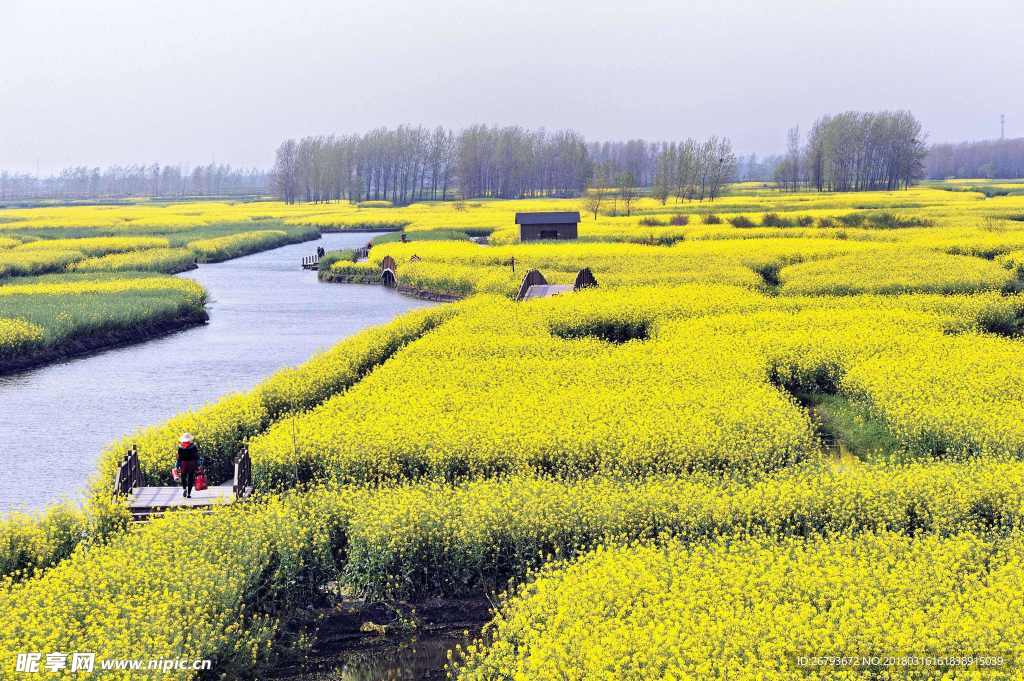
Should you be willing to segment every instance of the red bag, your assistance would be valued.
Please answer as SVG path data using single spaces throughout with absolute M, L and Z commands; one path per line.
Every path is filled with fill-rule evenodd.
M 181 476 L 179 467 L 173 467 L 171 470 L 172 479 L 176 482 L 180 482 Z
M 201 491 L 207 489 L 208 486 L 206 477 L 205 472 L 201 471 L 196 474 L 194 488 L 197 491 Z

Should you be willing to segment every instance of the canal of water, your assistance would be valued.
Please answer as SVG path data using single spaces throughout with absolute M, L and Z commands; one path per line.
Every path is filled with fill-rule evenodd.
M 209 295 L 209 323 L 135 345 L 110 350 L 0 377 L 0 440 L 3 444 L 3 473 L 0 477 L 0 512 L 37 510 L 63 498 L 79 499 L 105 445 L 141 427 L 158 423 L 180 412 L 199 407 L 226 394 L 249 389 L 280 368 L 301 363 L 315 353 L 364 328 L 386 322 L 408 310 L 432 304 L 405 297 L 381 286 L 320 284 L 315 272 L 300 270 L 301 256 L 312 254 L 318 245 L 328 250 L 364 246 L 373 233 L 326 234 L 321 240 L 292 245 L 218 264 L 203 265 L 182 275 L 203 284 Z

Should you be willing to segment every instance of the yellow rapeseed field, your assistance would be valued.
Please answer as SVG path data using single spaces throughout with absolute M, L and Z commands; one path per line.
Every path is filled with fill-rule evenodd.
M 186 270 L 194 266 L 196 256 L 194 251 L 187 248 L 148 248 L 143 250 L 111 254 L 89 258 L 69 265 L 68 270 L 74 272 L 106 272 L 151 271 L 170 273 Z
M 63 270 L 68 265 L 84 258 L 84 254 L 78 251 L 58 250 L 51 251 L 47 250 L 22 251 L 17 249 L 11 249 L 0 252 L 0 283 L 4 282 L 5 278 L 30 275 Z
M 17 319 L 0 318 L 0 356 L 5 354 L 11 356 L 26 351 L 43 343 L 43 329 L 37 325 Z
M 522 589 L 503 608 L 493 623 L 488 646 L 468 648 L 458 679 L 612 679 L 643 681 L 650 679 L 1017 678 L 1014 655 L 1024 643 L 1017 594 L 1024 585 L 1024 536 L 994 541 L 973 534 L 910 537 L 901 534 L 881 533 L 816 541 L 756 539 L 688 547 L 681 544 L 602 549 L 576 563 L 548 570 Z M 955 660 L 930 665 L 924 658 L 967 657 L 975 655 L 992 656 L 990 668 Z
M 160 248 L 167 248 L 169 244 L 167 238 L 149 237 L 89 237 L 69 239 L 44 239 L 27 242 L 17 247 L 17 251 L 58 251 L 62 250 L 77 251 L 89 256 L 97 256 L 115 253 L 123 253 L 145 249 Z
M 0 357 L 54 341 L 49 311 L 117 304 L 141 310 L 201 309 L 205 292 L 190 281 L 138 272 L 231 257 L 337 229 L 404 229 L 408 242 L 380 241 L 364 263 L 338 257 L 321 276 L 326 280 L 376 279 L 384 256 L 395 258 L 400 286 L 467 299 L 415 312 L 351 338 L 256 387 L 126 437 L 104 451 L 88 508 L 0 521 L 0 658 L 31 650 L 94 650 L 108 657 L 131 657 L 140 644 L 153 656 L 211 657 L 219 675 L 251 674 L 303 607 L 330 582 L 350 596 L 388 600 L 506 594 L 482 639 L 452 657 L 458 679 L 540 679 L 837 678 L 835 668 L 801 668 L 801 655 L 913 656 L 1012 652 L 1024 645 L 1020 597 L 1024 551 L 1024 195 L 987 196 L 965 181 L 895 192 L 791 194 L 745 185 L 713 203 L 637 200 L 629 214 L 609 196 L 597 215 L 583 213 L 578 241 L 520 243 L 513 219 L 517 211 L 581 209 L 578 200 L 546 199 L 413 204 L 149 203 L 4 211 L 0 232 Z M 252 451 L 257 498 L 205 517 L 182 513 L 126 530 L 123 507 L 109 501 L 110 477 L 126 446 L 138 444 L 149 481 L 165 484 L 177 434 L 195 433 L 219 481 L 243 446 Z M 538 268 L 553 283 L 570 283 L 583 266 L 593 270 L 599 288 L 519 303 L 512 300 L 527 269 Z M 889 669 L 874 659 L 845 678 L 939 678 L 935 667 Z M 948 678 L 1020 678 L 1019 668 L 948 670 Z M 823 447 L 822 436 L 838 438 L 852 454 L 839 458 Z

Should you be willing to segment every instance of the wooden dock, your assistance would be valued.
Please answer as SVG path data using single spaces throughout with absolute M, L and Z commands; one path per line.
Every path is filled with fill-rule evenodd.
M 230 504 L 250 496 L 254 490 L 252 479 L 251 460 L 246 447 L 234 461 L 234 477 L 226 482 L 210 486 L 203 491 L 193 490 L 191 497 L 185 498 L 181 486 L 146 486 L 137 451 L 134 446 L 125 456 L 119 468 L 114 487 L 114 497 L 127 497 L 126 505 L 134 520 L 145 520 L 173 509 L 183 509 L 199 511 L 208 511 L 216 505 Z

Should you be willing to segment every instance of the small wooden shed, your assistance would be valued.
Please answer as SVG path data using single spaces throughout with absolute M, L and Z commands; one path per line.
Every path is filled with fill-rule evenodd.
M 578 235 L 578 224 L 580 220 L 580 212 L 517 212 L 515 218 L 516 223 L 520 228 L 520 241 L 577 239 Z

